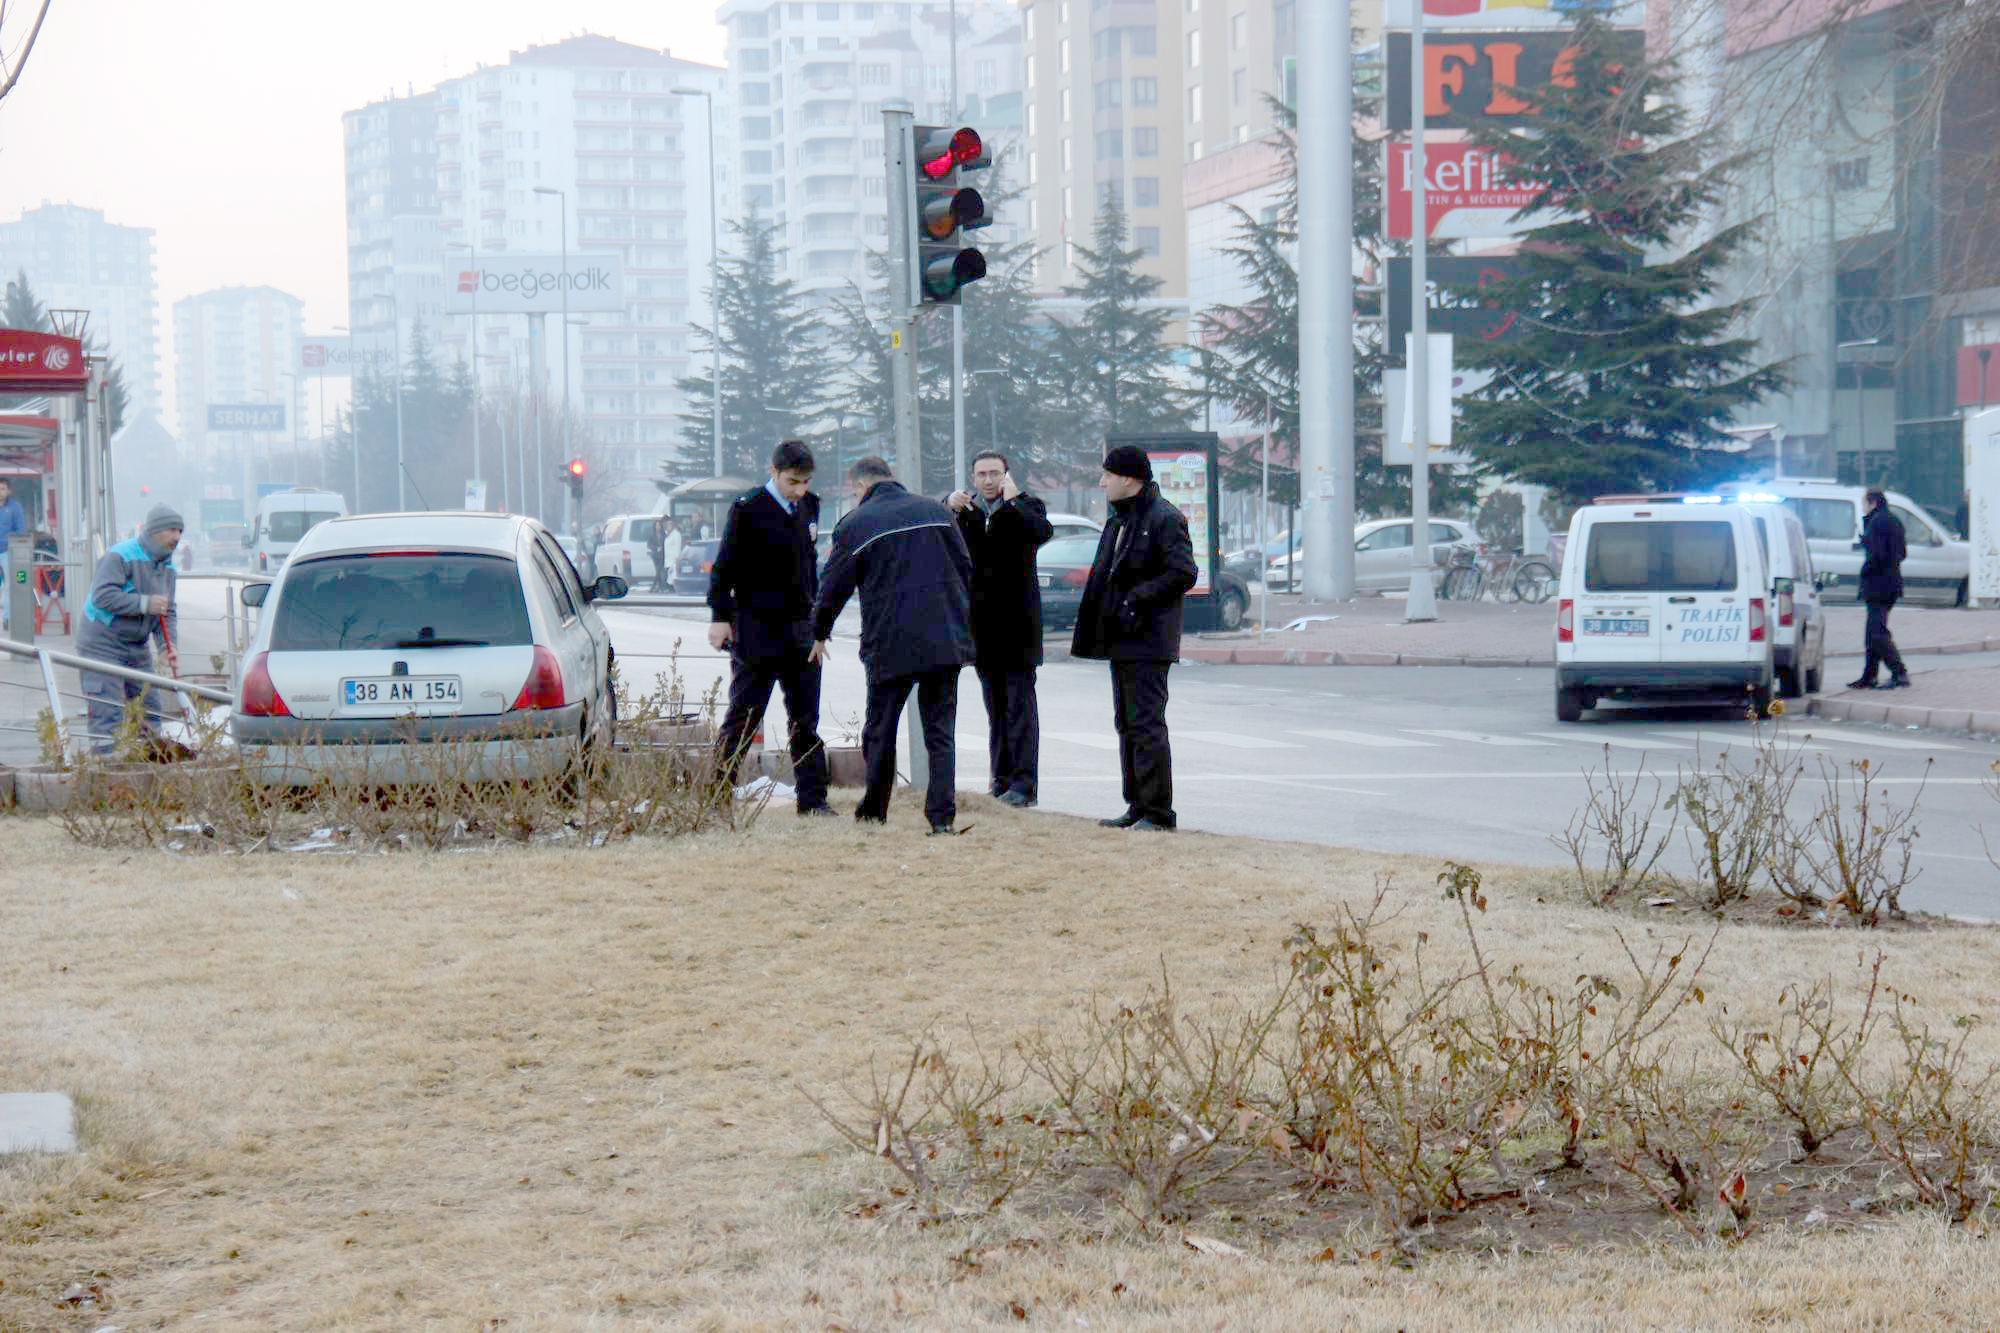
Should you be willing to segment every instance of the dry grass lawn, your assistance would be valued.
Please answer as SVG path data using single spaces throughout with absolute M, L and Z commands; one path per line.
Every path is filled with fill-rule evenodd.
M 844 1147 L 793 1086 L 836 1089 L 940 1017 L 997 1039 L 1070 1018 L 1089 995 L 1138 998 L 1167 962 L 1187 1006 L 1261 993 L 1273 984 L 1294 922 L 1330 922 L 1336 902 L 1366 903 L 1377 871 L 1393 870 L 1409 908 L 1394 930 L 1450 938 L 1457 912 L 1434 889 L 1435 861 L 1188 835 L 1147 839 L 968 799 L 962 839 L 926 839 L 908 796 L 886 831 L 769 815 L 750 832 L 616 846 L 431 855 L 191 857 L 78 850 L 52 822 L 0 819 L 0 1090 L 65 1089 L 79 1098 L 85 1151 L 71 1158 L 0 1160 L 0 1328 L 246 1328 L 955 1328 L 1020 1323 L 1068 1328 L 1262 1328 L 1993 1327 L 2000 1279 L 1984 1230 L 1902 1213 L 1846 1230 L 1767 1229 L 1735 1248 L 1669 1237 L 1634 1249 L 1429 1259 L 1410 1269 L 1283 1244 L 1217 1257 L 1119 1223 L 1066 1221 L 1030 1207 L 930 1227 L 855 1207 L 894 1181 L 886 1166 Z M 1854 977 L 1857 952 L 1880 944 L 1890 977 L 1951 1013 L 1983 1014 L 1981 1059 L 2000 1053 L 2000 935 L 1971 927 L 1882 936 L 1734 926 L 1723 935 L 1705 978 L 1709 1006 L 1756 1014 L 1793 978 Z M 1632 922 L 1561 901 L 1552 876 L 1489 870 L 1486 946 L 1500 959 L 1562 980 L 1616 960 L 1615 924 L 1645 952 L 1701 924 Z M 104 1293 L 92 1309 L 59 1303 L 73 1283 Z

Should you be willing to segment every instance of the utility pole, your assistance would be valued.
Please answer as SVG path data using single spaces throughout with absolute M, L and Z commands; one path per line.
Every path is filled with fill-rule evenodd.
M 1431 441 L 1429 414 L 1429 365 L 1427 253 L 1428 243 L 1425 87 L 1423 56 L 1426 18 L 1420 0 L 1409 0 L 1411 19 L 1410 56 L 1410 163 L 1412 202 L 1411 281 L 1411 331 L 1406 358 L 1412 435 L 1411 579 L 1406 605 L 1407 622 L 1426 622 L 1438 619 L 1438 608 L 1431 580 L 1431 544 L 1429 538 L 1429 460 Z
M 1353 310 L 1352 0 L 1314 0 L 1298 7 L 1299 44 L 1300 316 L 1300 438 L 1297 443 L 1299 499 L 1305 510 L 1304 540 L 1297 560 L 1305 565 L 1305 595 L 1316 601 L 1350 599 L 1354 593 L 1353 533 L 1355 510 Z
M 967 464 L 963 305 L 954 304 L 952 308 L 952 335 L 951 390 L 953 437 L 953 489 L 965 483 L 969 474 Z M 951 124 L 960 123 L 958 4 L 952 0 L 949 9 L 950 33 L 950 88 Z
M 922 474 L 916 391 L 914 343 L 919 292 L 916 278 L 917 258 L 914 230 L 917 206 L 912 155 L 914 118 L 911 111 L 884 108 L 887 226 L 889 265 L 890 356 L 894 402 L 896 452 L 895 469 L 901 482 L 913 493 L 922 493 Z M 929 786 L 928 758 L 916 696 L 913 691 L 903 719 L 911 786 L 921 788 Z

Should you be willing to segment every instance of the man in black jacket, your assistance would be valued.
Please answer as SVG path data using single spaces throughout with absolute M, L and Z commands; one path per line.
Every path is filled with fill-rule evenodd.
M 1126 810 L 1122 816 L 1099 821 L 1106 826 L 1170 832 L 1178 822 L 1173 808 L 1170 746 L 1166 720 L 1169 669 L 1178 657 L 1185 595 L 1199 575 L 1186 517 L 1159 493 L 1147 454 L 1136 446 L 1122 445 L 1109 450 L 1101 478 L 1110 512 L 1079 607 L 1072 651 L 1075 657 L 1110 660 Z
M 774 449 L 767 484 L 738 498 L 730 508 L 713 562 L 708 600 L 712 616 L 708 639 L 714 650 L 731 649 L 730 698 L 717 746 L 733 781 L 744 752 L 767 710 L 774 685 L 782 689 L 799 814 L 803 816 L 835 814 L 827 802 L 829 763 L 818 730 L 822 652 L 812 644 L 811 617 L 818 588 L 816 550 L 819 499 L 810 490 L 814 456 L 802 442 L 788 439 Z
M 1035 674 L 1044 657 L 1035 552 L 1054 535 L 1043 500 L 1021 491 L 1003 454 L 990 450 L 974 458 L 971 491 L 955 490 L 947 499 L 973 562 L 971 597 L 975 661 L 989 720 L 990 792 L 1012 807 L 1031 807 L 1037 803 L 1039 732 Z
M 1865 553 L 1859 579 L 1859 596 L 1866 605 L 1865 662 L 1861 677 L 1847 686 L 1852 689 L 1875 689 L 1878 666 L 1887 666 L 1891 677 L 1881 688 L 1900 688 L 1910 686 L 1908 674 L 1888 628 L 1888 614 L 1903 591 L 1900 567 L 1906 556 L 1906 536 L 1900 522 L 1889 510 L 1884 492 L 1870 489 L 1864 496 L 1865 515 L 1861 540 L 1855 544 Z
M 933 834 L 955 833 L 955 719 L 959 669 L 974 657 L 970 600 L 971 560 L 948 508 L 897 485 L 887 463 L 872 455 L 857 462 L 848 474 L 858 505 L 837 525 L 813 619 L 814 653 L 824 657 L 836 618 L 858 586 L 862 604 L 861 656 L 868 682 L 863 742 L 867 782 L 856 820 L 885 822 L 896 773 L 897 718 L 914 687 L 930 766 L 925 811 Z

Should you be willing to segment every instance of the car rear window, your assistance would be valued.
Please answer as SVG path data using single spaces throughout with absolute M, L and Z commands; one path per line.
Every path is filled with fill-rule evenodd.
M 276 651 L 312 651 L 411 648 L 432 641 L 517 646 L 533 642 L 515 562 L 499 555 L 439 554 L 332 556 L 289 566 L 284 578 L 269 646 Z
M 1731 591 L 1737 587 L 1735 540 L 1731 524 L 1719 521 L 1613 522 L 1594 523 L 1590 528 L 1584 573 L 1584 589 L 1593 592 L 1682 592 Z
M 1800 514 L 1808 539 L 1839 541 L 1851 540 L 1856 534 L 1855 507 L 1851 500 L 1840 498 L 1787 497 L 1783 502 Z
M 268 521 L 268 535 L 270 540 L 281 542 L 297 542 L 313 527 L 338 516 L 335 512 L 291 510 L 281 510 L 270 513 Z
M 1088 565 L 1093 563 L 1099 540 L 1096 536 L 1058 539 L 1048 542 L 1038 549 L 1037 563 L 1055 565 Z

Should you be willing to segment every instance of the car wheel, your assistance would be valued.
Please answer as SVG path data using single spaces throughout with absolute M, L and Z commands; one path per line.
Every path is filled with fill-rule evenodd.
M 1960 580 L 1957 585 L 1955 599 L 1953 605 L 1959 607 L 1967 606 L 1969 599 L 1969 578 Z
M 1232 631 L 1240 628 L 1244 621 L 1246 610 L 1246 598 L 1231 592 L 1223 597 L 1220 608 L 1220 624 L 1222 629 Z
M 1556 717 L 1559 722 L 1572 723 L 1580 721 L 1585 707 L 1585 693 L 1582 689 L 1573 687 L 1563 687 L 1559 685 L 1556 690 Z

